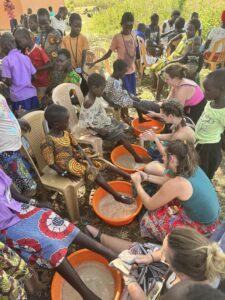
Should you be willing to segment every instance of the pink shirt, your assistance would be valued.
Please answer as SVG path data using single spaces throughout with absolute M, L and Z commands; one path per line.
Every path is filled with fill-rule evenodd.
M 113 51 L 117 52 L 117 58 L 120 59 L 124 60 L 127 64 L 128 65 L 128 69 L 126 74 L 131 74 L 135 72 L 136 49 L 136 38 L 134 34 L 132 33 L 129 35 L 124 35 L 120 33 L 114 36 L 111 43 L 110 49 Z

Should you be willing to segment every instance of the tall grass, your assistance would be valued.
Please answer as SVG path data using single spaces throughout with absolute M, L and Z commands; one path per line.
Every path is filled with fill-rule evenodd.
M 135 25 L 141 22 L 147 23 L 148 25 L 151 14 L 158 13 L 160 17 L 160 24 L 162 24 L 163 20 L 168 19 L 173 9 L 180 9 L 182 15 L 187 20 L 189 19 L 192 12 L 195 11 L 199 12 L 200 18 L 203 24 L 203 35 L 205 38 L 210 28 L 217 26 L 220 22 L 220 16 L 222 11 L 225 7 L 224 4 L 224 0 L 110 0 L 82 0 L 78 1 L 70 0 L 65 1 L 71 11 L 75 11 L 78 6 L 97 6 L 102 7 L 99 13 L 94 14 L 89 25 L 89 31 L 102 35 L 112 35 L 120 30 L 120 23 L 121 17 L 124 12 L 129 11 L 133 13 L 135 17 Z

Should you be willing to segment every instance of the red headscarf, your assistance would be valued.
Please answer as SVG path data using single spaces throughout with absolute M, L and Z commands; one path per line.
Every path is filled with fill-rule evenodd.
M 224 24 L 225 24 L 225 10 L 224 10 L 221 15 L 221 19 Z

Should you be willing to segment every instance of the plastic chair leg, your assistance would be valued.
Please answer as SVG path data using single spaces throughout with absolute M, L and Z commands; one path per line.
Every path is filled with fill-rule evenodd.
M 79 211 L 78 192 L 78 190 L 80 186 L 80 184 L 76 185 L 78 186 L 69 185 L 63 192 L 63 194 L 66 204 L 70 219 L 70 220 L 73 224 L 74 222 L 79 220 L 80 215 Z

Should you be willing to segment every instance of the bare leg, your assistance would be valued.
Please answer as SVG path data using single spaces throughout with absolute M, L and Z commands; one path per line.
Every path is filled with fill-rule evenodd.
M 131 153 L 134 158 L 136 162 L 142 163 L 144 162 L 143 158 L 138 155 L 135 151 L 131 144 L 130 143 L 127 139 L 125 135 L 121 134 L 120 137 L 119 141 L 120 141 L 123 146 Z
M 114 237 L 105 234 L 101 234 L 100 238 L 101 244 L 110 249 L 117 254 L 121 253 L 124 250 L 130 249 L 129 248 L 132 243 L 128 241 Z M 89 225 L 86 226 L 87 229 L 94 238 L 96 237 L 99 231 L 98 229 L 93 226 Z
M 132 283 L 127 286 L 128 292 L 132 300 L 140 300 L 138 299 L 146 300 L 148 299 L 143 290 L 137 282 L 134 282 Z
M 152 161 L 154 162 L 151 162 L 145 166 L 144 170 L 146 173 L 158 176 L 163 176 L 164 174 L 165 168 L 163 164 L 157 161 Z
M 95 180 L 95 182 L 110 194 L 118 201 L 127 204 L 131 204 L 135 201 L 134 200 L 133 198 L 122 195 L 121 195 L 110 186 L 105 180 L 102 176 L 103 175 L 98 174 Z

